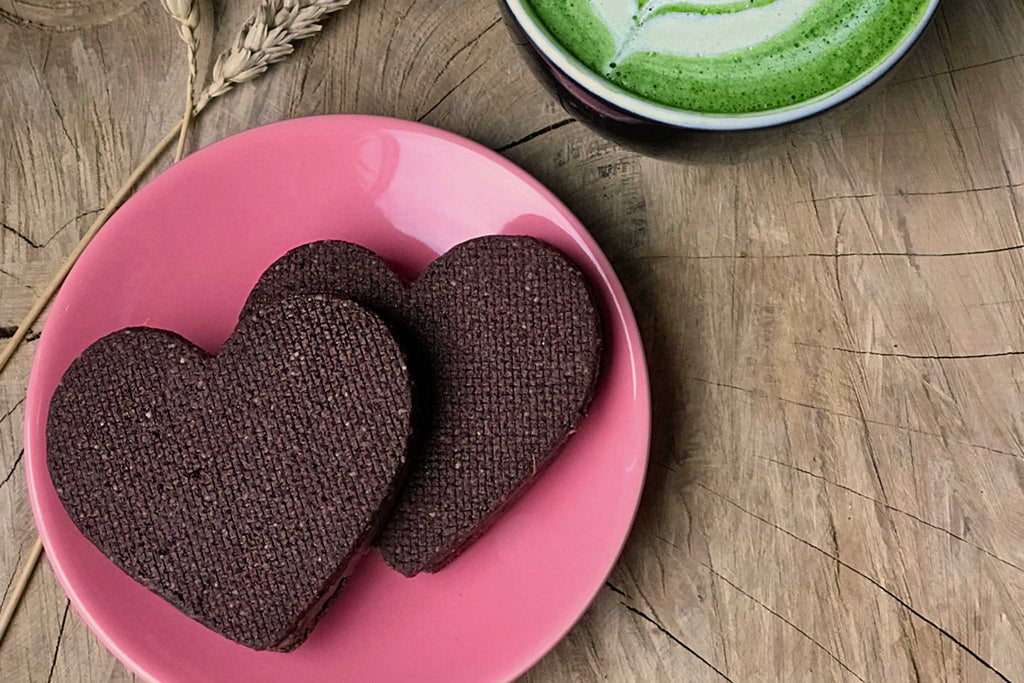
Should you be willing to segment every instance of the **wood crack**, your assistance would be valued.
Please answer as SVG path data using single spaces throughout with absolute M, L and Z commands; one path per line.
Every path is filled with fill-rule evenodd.
M 80 168 L 82 160 L 77 146 L 73 140 L 66 125 L 63 114 L 60 110 L 54 97 L 51 90 L 47 87 L 44 89 L 47 94 L 57 116 L 60 126 L 74 153 L 79 162 Z
M 567 118 L 533 132 L 517 140 L 495 149 L 495 152 L 502 153 L 507 151 L 555 130 L 576 122 L 576 118 Z
M 829 531 L 835 554 L 837 557 L 841 554 L 837 528 L 832 510 L 832 504 L 826 488 L 825 495 L 826 499 Z M 836 588 L 837 596 L 842 600 L 842 590 L 839 569 L 836 565 L 836 570 L 833 574 L 833 578 Z
M 687 550 L 667 539 L 654 532 L 651 532 L 654 537 L 668 545 L 682 552 L 688 552 Z
M 998 352 L 989 352 L 969 354 L 912 354 L 897 352 L 885 352 L 869 350 L 854 349 L 842 347 L 826 347 L 803 342 L 795 342 L 795 345 L 829 351 L 835 351 L 849 354 L 882 357 L 910 359 L 915 360 L 964 360 L 994 358 L 1024 356 L 1024 350 L 1013 350 Z
M 21 569 L 21 565 L 23 554 L 23 549 L 19 546 L 17 557 L 14 564 L 14 569 L 4 590 L 2 598 L 0 598 L 0 610 L 6 602 L 7 597 L 16 577 Z
M 392 45 L 395 38 L 399 33 L 399 29 L 402 25 L 409 14 L 417 3 L 413 2 L 408 5 L 403 13 L 397 13 L 397 19 L 395 20 L 384 51 L 384 57 L 381 66 L 381 72 L 385 73 L 390 61 Z M 404 85 L 412 66 L 415 62 L 414 60 L 405 71 L 402 81 L 402 88 L 404 91 Z M 387 11 L 386 5 L 380 15 L 382 24 Z
M 500 16 L 474 37 L 454 52 L 445 63 L 435 79 L 435 84 L 454 61 L 464 52 L 475 44 L 487 33 L 502 21 Z
M 581 622 L 582 628 L 585 630 L 587 646 L 595 664 L 601 661 L 601 656 L 598 650 L 597 638 L 595 637 L 594 632 L 589 620 L 583 619 Z
M 881 476 L 877 458 L 872 441 L 868 424 L 859 392 L 855 392 L 856 396 L 856 402 L 863 434 L 866 450 L 883 500 L 885 505 L 888 505 L 888 496 Z
M 932 79 L 935 78 L 1002 63 L 1019 59 L 1024 56 L 1024 54 L 1014 54 L 1009 56 L 995 59 L 967 66 L 953 68 L 942 71 L 914 77 L 890 83 L 885 86 L 886 88 L 893 87 L 922 80 Z
M 43 245 L 33 240 L 25 234 L 11 226 L 5 222 L 0 222 L 0 229 L 1 229 L 12 234 L 21 240 L 33 249 L 40 249 Z
M 646 595 L 641 587 L 641 583 L 633 572 L 628 566 L 624 566 L 625 570 L 629 575 L 636 589 L 644 603 L 646 603 L 652 617 L 660 623 L 661 619 L 657 613 L 653 603 Z
M 911 653 L 908 657 L 911 664 L 915 678 L 915 683 L 922 683 L 919 670 L 916 659 Z
M 82 165 L 82 160 L 77 146 L 74 142 L 66 125 L 64 117 L 48 84 L 44 84 L 40 77 L 38 72 L 30 55 L 26 52 L 27 62 L 33 74 L 33 76 L 41 92 L 45 92 L 57 116 L 61 128 L 65 136 L 72 148 L 79 163 L 79 169 Z
M 83 218 L 100 212 L 104 209 L 101 207 L 99 208 L 85 211 L 77 215 L 70 219 L 62 225 L 44 242 L 40 246 L 45 248 L 47 246 L 68 227 Z
M 483 62 L 475 68 L 470 71 L 467 75 L 449 90 L 438 100 L 423 114 L 417 118 L 417 122 L 421 122 L 434 111 L 458 89 L 487 63 Z
M 721 646 L 721 650 L 726 672 L 730 670 L 728 651 L 725 641 L 725 637 L 726 629 L 722 618 L 718 594 L 718 590 L 714 581 L 712 579 L 711 586 L 712 605 L 718 628 L 718 639 Z M 717 574 L 712 565 L 710 554 L 709 553 L 706 567 L 713 575 Z
M 715 570 L 708 564 L 702 563 L 713 575 L 789 626 L 821 650 L 842 668 L 864 683 L 865 679 L 860 675 L 851 669 L 844 661 L 798 626 L 776 611 L 752 595 L 747 592 Z
M 978 550 L 996 560 L 1020 572 L 1024 572 L 1024 568 L 998 555 L 992 551 L 965 538 L 946 528 L 923 519 L 914 514 L 883 501 L 874 498 L 854 489 L 833 481 L 821 475 L 788 463 L 758 455 L 758 458 L 775 464 L 816 479 L 826 484 L 850 493 L 885 509 L 905 516 L 925 526 L 941 532 Z
M 0 423 L 4 422 L 7 419 L 25 402 L 26 398 L 23 397 L 17 401 L 7 412 L 0 416 Z M 8 336 L 13 336 L 13 333 Z
M 51 683 L 53 676 L 62 639 L 70 606 L 70 600 L 67 600 L 59 629 L 48 676 L 47 683 Z
M 810 201 L 815 203 L 820 202 L 853 199 L 876 199 L 910 197 L 924 197 L 949 196 L 969 194 L 1022 187 L 1021 183 L 1007 183 L 981 187 L 952 190 L 924 191 L 900 191 L 888 193 L 877 193 L 838 195 L 811 199 Z M 955 134 L 958 129 L 953 126 L 952 130 Z
M 105 56 L 105 52 L 98 32 L 96 41 L 97 51 L 100 61 L 104 73 L 110 73 L 107 64 Z M 110 89 L 109 79 L 103 79 L 104 90 L 107 97 L 107 102 L 111 104 L 112 100 Z M 50 51 L 50 44 L 52 40 L 52 36 L 48 41 L 46 55 L 41 71 L 45 72 L 46 66 Z
M 955 443 L 988 452 L 1020 459 L 1024 458 L 1020 453 L 1011 452 L 967 441 L 952 439 L 945 435 L 901 424 L 892 423 L 860 417 L 825 407 L 776 396 L 757 390 L 730 384 L 712 381 L 702 378 L 689 376 L 684 379 L 720 388 L 734 390 L 749 394 L 756 397 L 769 399 L 787 404 L 823 412 L 832 416 L 857 421 L 864 421 L 872 424 L 940 439 L 945 443 Z
M 609 581 L 605 581 L 605 586 L 615 593 L 623 597 L 629 597 L 624 591 L 613 584 Z
M 1017 201 L 1017 196 L 1015 192 L 1011 192 L 1008 198 L 1018 232 L 1024 239 L 1024 223 L 1022 220 Z M 1009 167 L 1004 154 L 1000 154 L 1000 158 L 1004 174 L 1008 187 L 1014 187 Z
M 23 458 L 24 454 L 24 448 L 22 448 L 19 453 L 14 462 L 11 468 L 5 477 L 0 483 L 0 489 L 7 484 L 14 474 Z
M 676 644 L 684 649 L 699 660 L 723 679 L 732 683 L 734 682 L 720 670 L 680 639 L 655 620 L 640 610 L 620 600 L 620 604 L 635 615 L 643 619 L 652 625 Z
M 10 278 L 23 287 L 30 290 L 34 291 L 34 288 L 9 271 L 2 268 L 0 268 L 0 274 L 4 275 Z
M 18 327 L 16 326 L 4 326 L 0 328 L 0 340 L 9 339 L 16 334 Z M 29 330 L 25 337 L 24 341 L 27 343 L 38 340 L 42 334 L 40 333 Z M 0 417 L 0 421 L 2 421 L 2 417 Z
M 677 644 L 685 649 L 714 671 L 725 680 L 732 681 L 727 676 L 694 650 L 669 631 L 657 621 L 642 611 L 620 600 L 620 604 L 625 607 L 630 611 L 644 619 L 653 625 Z M 627 599 L 632 601 L 632 598 L 621 589 L 616 586 L 609 581 L 605 581 L 605 586 L 615 593 Z
M 977 653 L 937 623 L 920 613 L 908 603 L 887 588 L 874 578 L 850 565 L 816 545 L 787 530 L 771 521 L 749 510 L 698 481 L 698 486 L 744 513 L 803 544 L 835 562 L 846 569 L 866 580 L 893 600 L 910 613 L 931 627 L 1006 683 L 1011 683 L 1007 677 Z
M 306 84 L 312 62 L 323 36 L 323 32 L 319 31 L 311 42 L 312 44 L 310 48 L 307 52 L 307 57 L 303 66 L 300 72 L 296 95 L 291 99 L 291 105 L 289 111 L 290 116 L 295 116 L 296 109 L 304 97 Z
M 873 251 L 841 252 L 811 252 L 796 254 L 707 254 L 703 255 L 663 254 L 614 260 L 615 265 L 629 263 L 667 260 L 672 261 L 686 261 L 721 260 L 726 261 L 741 260 L 762 261 L 818 258 L 823 259 L 876 258 L 946 258 L 975 256 L 1014 252 L 1024 250 L 1024 244 L 1015 244 L 1007 246 L 972 250 L 942 252 Z

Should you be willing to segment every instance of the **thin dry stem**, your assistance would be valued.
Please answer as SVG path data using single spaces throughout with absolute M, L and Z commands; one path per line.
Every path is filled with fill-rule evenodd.
M 182 124 L 175 154 L 175 162 L 180 161 L 183 155 L 185 143 L 191 122 L 194 103 L 194 93 L 196 74 L 195 64 L 196 60 L 196 48 L 191 46 L 188 49 L 188 59 L 191 66 L 188 76 L 186 86 L 186 98 Z
M 16 582 L 11 589 L 9 600 L 0 614 L 0 642 L 1 642 L 13 617 L 15 609 L 30 580 L 42 551 L 42 542 L 37 537 L 27 560 L 20 572 Z
M 200 16 L 199 3 L 195 0 L 162 0 L 162 4 L 170 16 L 177 22 L 179 36 L 186 46 L 187 53 L 188 71 L 186 90 L 186 102 L 175 157 L 175 161 L 181 160 L 184 152 L 184 147 L 192 116 L 195 82 L 197 74 L 197 60 L 196 56 L 199 42 L 197 32 L 199 26 Z

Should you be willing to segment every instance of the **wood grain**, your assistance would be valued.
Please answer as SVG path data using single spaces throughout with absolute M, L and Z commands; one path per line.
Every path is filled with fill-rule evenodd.
M 241 87 L 203 114 L 191 142 L 195 147 L 280 118 L 328 112 L 372 113 L 424 120 L 497 148 L 553 188 L 586 223 L 617 267 L 640 319 L 652 371 L 655 435 L 649 478 L 635 532 L 610 579 L 582 621 L 523 681 L 848 681 L 1024 681 L 1024 210 L 1024 6 L 1019 0 L 946 0 L 918 48 L 862 108 L 843 121 L 818 120 L 784 133 L 778 153 L 756 157 L 735 149 L 685 166 L 644 158 L 602 140 L 566 115 L 525 70 L 491 0 L 361 0 L 255 87 Z M 0 0 L 0 336 L 8 334 L 113 190 L 177 117 L 185 67 L 173 28 L 156 3 Z M 119 681 L 132 679 L 75 615 L 44 561 L 0 651 L 0 679 L 7 681 Z M 0 587 L 13 577 L 34 536 L 21 464 L 23 401 L 35 333 L 0 380 Z M 252 3 L 217 3 L 215 52 L 226 43 Z

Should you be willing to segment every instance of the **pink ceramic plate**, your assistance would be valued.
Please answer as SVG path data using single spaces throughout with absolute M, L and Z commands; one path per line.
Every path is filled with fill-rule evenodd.
M 374 117 L 336 116 L 289 121 L 246 132 L 196 153 L 155 179 L 121 208 L 82 257 L 59 294 L 38 348 L 28 391 L 25 441 L 27 476 L 34 514 L 49 560 L 76 609 L 110 649 L 143 678 L 162 681 L 491 681 L 512 679 L 533 664 L 567 632 L 601 586 L 624 544 L 638 503 L 647 463 L 650 423 L 647 375 L 640 338 L 624 292 L 604 255 L 577 220 L 550 192 L 516 166 L 475 143 L 420 124 Z M 266 267 L 292 247 L 315 240 L 344 239 L 358 242 L 386 257 L 406 276 L 414 276 L 437 256 L 463 240 L 492 233 L 529 234 L 557 246 L 585 269 L 603 305 L 608 337 L 606 364 L 590 415 L 552 466 L 485 536 L 441 573 L 406 579 L 390 570 L 375 553 L 362 563 L 332 608 L 303 646 L 289 654 L 252 652 L 206 630 L 130 579 L 99 553 L 74 527 L 57 498 L 46 467 L 45 427 L 50 396 L 66 367 L 92 341 L 124 326 L 147 325 L 174 330 L 213 352 L 229 334 L 249 290 Z

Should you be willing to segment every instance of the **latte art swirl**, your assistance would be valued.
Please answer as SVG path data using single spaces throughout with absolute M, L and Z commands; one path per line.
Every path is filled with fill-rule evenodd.
M 645 3 L 638 11 L 633 0 L 592 0 L 594 9 L 611 31 L 616 44 L 615 62 L 620 62 L 634 52 L 652 52 L 682 56 L 710 56 L 759 45 L 787 29 L 812 7 L 816 0 L 769 0 L 758 3 L 729 0 L 707 0 L 683 3 L 652 0 Z
M 923 17 L 930 0 L 528 0 L 540 20 L 565 47 L 591 69 L 629 91 L 652 101 L 687 110 L 712 113 L 753 113 L 788 107 L 825 95 L 853 81 L 892 54 Z

